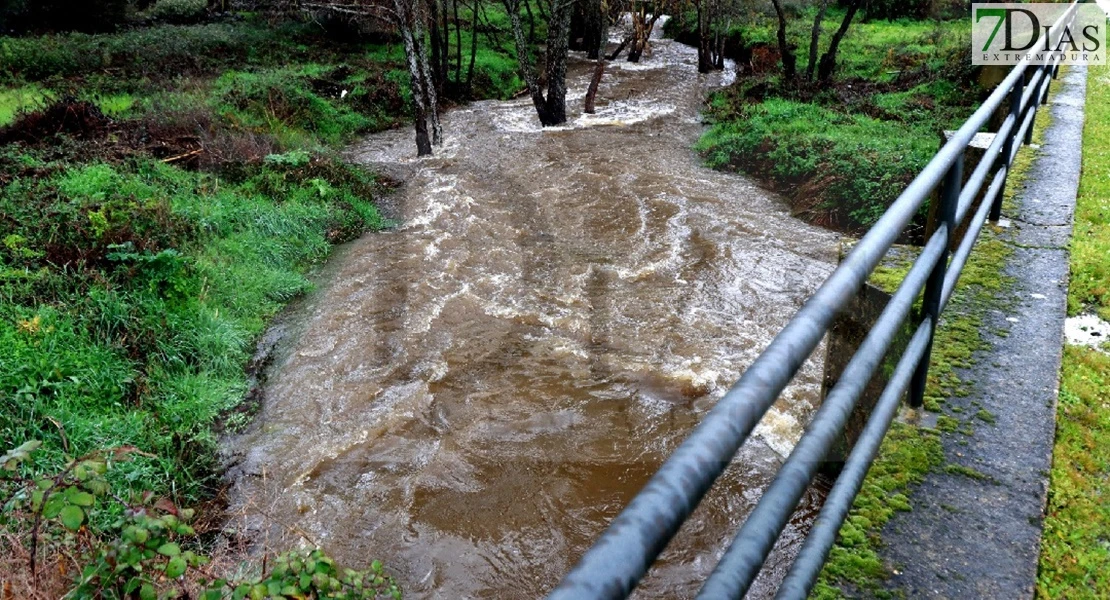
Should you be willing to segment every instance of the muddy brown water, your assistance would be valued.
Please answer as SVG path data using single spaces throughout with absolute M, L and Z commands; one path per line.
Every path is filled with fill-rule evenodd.
M 602 82 L 597 115 L 572 114 L 568 126 L 541 131 L 528 100 L 475 103 L 445 115 L 446 144 L 433 158 L 416 160 L 410 129 L 372 135 L 350 151 L 352 159 L 407 181 L 390 202 L 400 225 L 392 231 L 364 236 L 334 259 L 325 283 L 293 316 L 272 368 L 260 416 L 249 431 L 226 444 L 236 461 L 232 508 L 243 516 L 239 524 L 268 548 L 289 547 L 310 538 L 352 567 L 383 559 L 411 598 L 536 598 L 548 592 L 834 267 L 838 236 L 793 218 L 781 200 L 742 177 L 702 168 L 691 147 L 703 129 L 698 116 L 706 91 L 723 83 L 721 74 L 697 75 L 694 49 L 659 39 L 640 65 L 613 63 Z M 809 361 L 638 590 L 640 597 L 691 597 L 712 567 L 797 438 L 819 392 L 820 363 Z M 821 494 L 812 492 L 777 549 L 752 596 L 763 596 L 783 574 L 783 559 L 795 551 Z M 580 111 L 592 64 L 578 57 L 571 61 L 569 106 Z

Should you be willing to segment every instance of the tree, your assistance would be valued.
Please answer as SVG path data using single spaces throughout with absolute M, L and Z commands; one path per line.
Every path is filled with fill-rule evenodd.
M 521 75 L 525 82 L 542 125 L 546 127 L 566 123 L 566 75 L 569 46 L 570 23 L 573 10 L 574 0 L 551 0 L 548 9 L 548 31 L 545 66 L 546 95 L 536 77 L 535 67 L 531 63 L 531 53 L 524 34 L 520 16 L 521 0 L 504 0 L 512 25 L 514 39 Z
M 820 2 L 811 31 L 809 54 L 805 80 L 813 81 L 816 74 L 816 83 L 821 87 L 827 86 L 835 70 L 839 46 L 855 17 L 865 0 L 846 0 L 847 11 L 832 39 L 826 52 L 817 60 L 822 25 L 827 9 L 829 0 L 819 0 Z M 787 39 L 787 19 L 781 0 L 771 0 L 778 19 L 777 39 L 783 67 L 783 75 L 789 81 L 797 82 L 797 60 L 793 47 Z
M 440 145 L 442 141 L 442 134 L 438 111 L 437 95 L 434 75 L 430 66 L 425 45 L 426 38 L 424 26 L 428 19 L 425 2 L 421 0 L 392 0 L 395 19 L 404 45 L 412 90 L 416 140 L 418 156 L 432 155 L 432 145 Z M 432 135 L 430 141 L 428 135 L 428 126 L 430 120 Z
M 384 0 L 297 0 L 291 8 L 314 15 L 323 14 L 335 15 L 354 21 L 376 20 L 386 22 L 396 28 L 403 42 L 410 78 L 413 100 L 414 123 L 418 156 L 431 155 L 433 146 L 442 144 L 442 131 L 438 111 L 437 81 L 430 64 L 426 47 L 427 35 L 424 28 L 429 21 L 427 0 L 390 0 L 392 4 L 386 4 Z M 440 7 L 440 0 L 436 0 L 435 8 Z

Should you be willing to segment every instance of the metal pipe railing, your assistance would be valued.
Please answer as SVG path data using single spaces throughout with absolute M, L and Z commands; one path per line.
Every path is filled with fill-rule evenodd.
M 779 592 L 779 598 L 801 598 L 810 590 L 905 392 L 920 401 L 936 324 L 986 219 L 999 218 L 1006 177 L 1059 65 L 1040 65 L 1026 83 L 1030 62 L 1028 58 L 1016 66 L 924 168 L 828 278 L 617 517 L 549 597 L 554 600 L 627 597 L 722 472 L 829 329 L 835 317 L 856 294 L 934 190 L 941 185 L 940 224 L 780 470 L 701 591 L 702 598 L 741 597 L 753 581 L 795 507 L 910 312 L 921 290 L 926 290 L 920 322 Z M 963 157 L 972 139 L 1008 99 L 1011 110 L 968 182 L 962 182 Z M 992 181 L 963 239 L 949 261 L 950 240 L 967 215 L 986 180 Z M 1075 17 L 1075 2 L 1049 32 L 1050 37 Z

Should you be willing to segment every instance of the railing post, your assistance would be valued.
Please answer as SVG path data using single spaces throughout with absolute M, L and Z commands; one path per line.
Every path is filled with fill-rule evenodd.
M 1031 93 L 1029 110 L 1035 113 L 1039 108 L 1046 96 L 1047 92 L 1047 84 L 1050 80 L 1047 64 L 1046 66 L 1037 67 L 1043 73 L 1042 77 L 1037 84 L 1038 88 Z M 1023 143 L 1027 145 L 1032 144 L 1033 138 L 1034 128 L 1032 124 L 1027 129 L 1025 134 Z M 1044 93 L 1039 87 L 1044 86 Z
M 1015 83 L 1010 96 L 1010 112 L 1014 120 L 1011 132 L 1003 147 L 999 160 L 1000 166 L 1009 169 L 1009 159 L 1013 152 L 1015 143 L 1018 143 L 1017 133 L 1021 124 L 1021 105 L 1025 84 L 1025 73 Z M 996 197 L 990 211 L 989 218 L 990 222 L 997 222 L 1001 217 L 1002 206 L 1005 193 L 1005 184 Z
M 939 196 L 938 225 L 942 224 L 946 227 L 945 236 L 945 248 L 933 270 L 925 287 L 922 311 L 923 316 L 931 317 L 931 323 L 928 345 L 914 373 L 909 390 L 909 405 L 914 408 L 920 408 L 923 403 L 934 335 L 938 321 L 951 243 L 955 236 L 956 224 L 955 220 L 963 181 L 963 168 L 965 148 L 948 170 L 943 181 Z

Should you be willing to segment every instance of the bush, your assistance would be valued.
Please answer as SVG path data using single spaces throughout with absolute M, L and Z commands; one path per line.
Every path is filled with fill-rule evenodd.
M 194 23 L 203 19 L 207 12 L 207 0 L 159 0 L 147 13 L 152 17 L 170 23 Z
M 0 4 L 0 17 L 4 18 L 0 24 L 18 31 L 38 30 L 100 32 L 113 30 L 126 20 L 128 8 L 128 0 L 2 0 Z
M 373 124 L 371 119 L 353 110 L 341 90 L 336 91 L 321 78 L 327 73 L 320 67 L 309 66 L 302 69 L 280 69 L 257 72 L 230 72 L 216 81 L 214 96 L 217 110 L 226 120 L 236 125 L 273 134 L 288 147 L 300 147 L 314 139 L 325 144 L 333 144 L 349 140 L 355 135 L 370 129 Z
M 878 19 L 891 20 L 903 18 L 916 19 L 923 19 L 929 16 L 934 0 L 865 0 L 864 13 L 867 20 L 874 20 Z
M 293 43 L 300 31 L 299 26 L 285 26 L 274 28 L 263 24 L 241 23 L 212 23 L 200 25 L 163 25 L 135 29 L 115 34 L 93 35 L 74 33 L 19 38 L 9 37 L 0 38 L 0 79 L 10 82 L 39 81 L 55 76 L 66 77 L 111 69 L 121 71 L 120 77 L 136 78 L 152 75 L 174 76 L 216 72 L 232 65 L 273 60 L 289 61 L 303 56 L 308 50 Z

